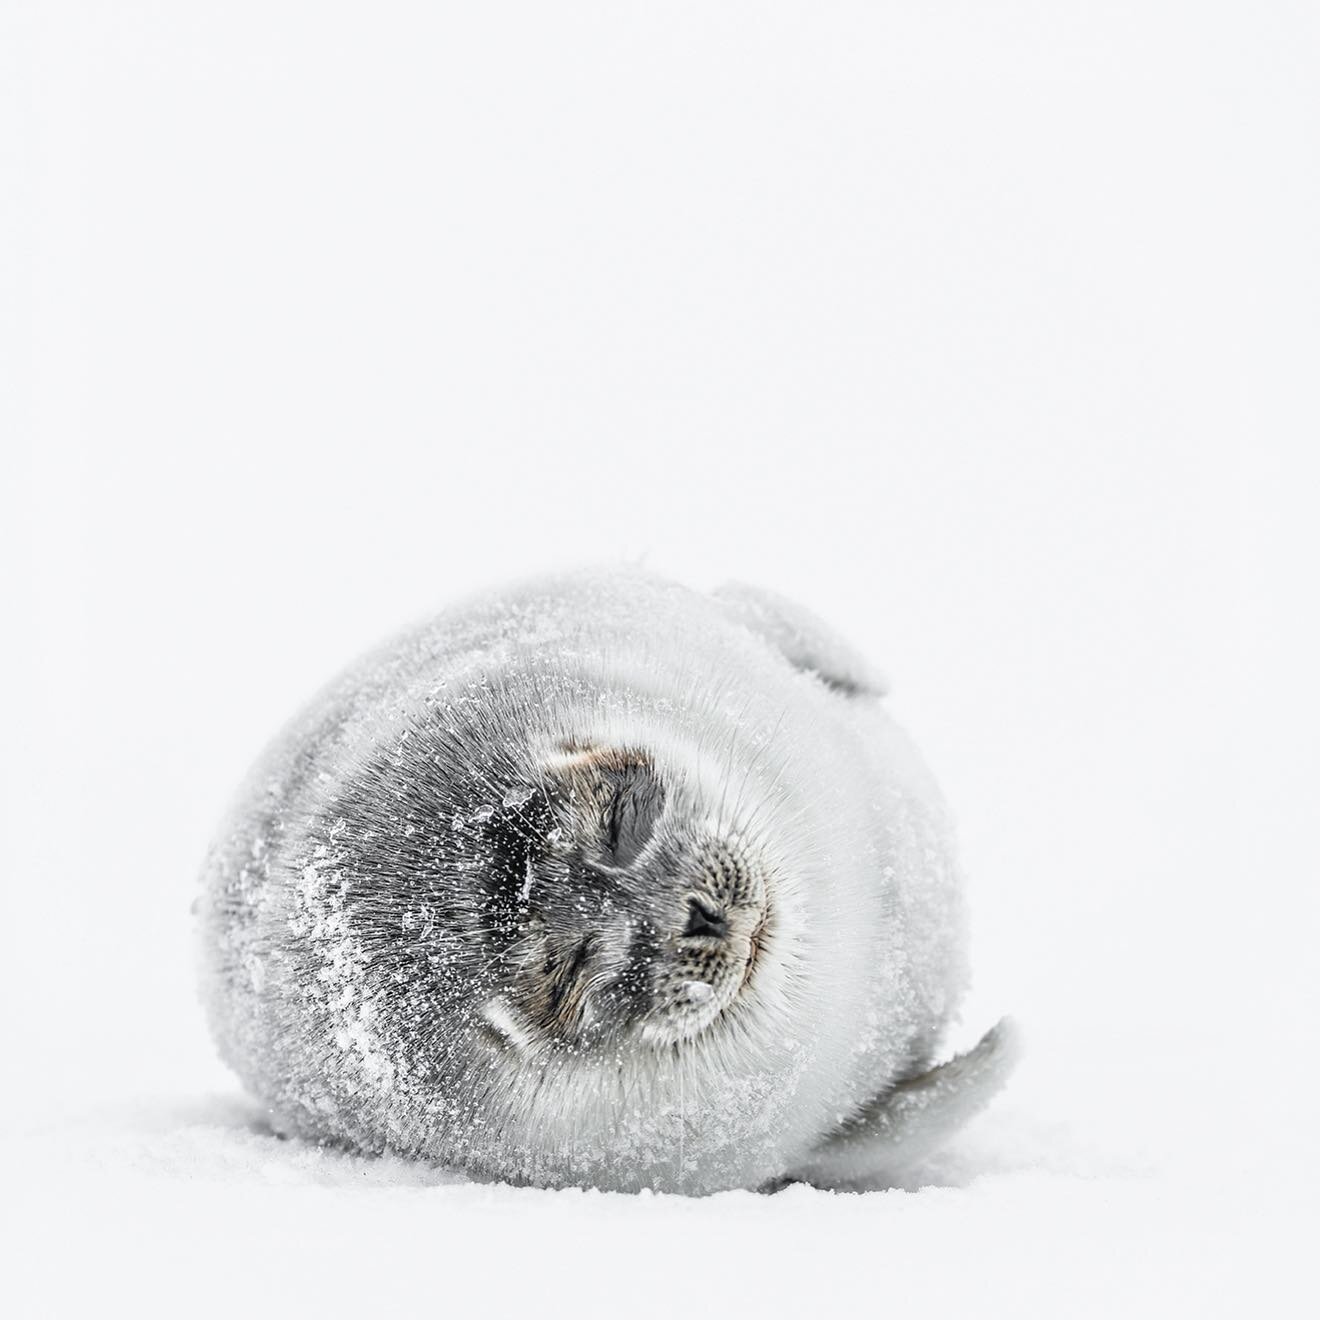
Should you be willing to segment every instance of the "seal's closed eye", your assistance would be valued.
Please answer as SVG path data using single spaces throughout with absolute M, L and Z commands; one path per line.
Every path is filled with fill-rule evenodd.
M 649 756 L 641 752 L 571 744 L 564 749 L 571 754 L 555 767 L 568 800 L 586 807 L 595 817 L 599 835 L 597 846 L 607 864 L 622 869 L 636 860 L 649 842 L 664 811 L 667 794 Z
M 606 842 L 616 865 L 625 866 L 634 861 L 650 840 L 664 807 L 665 792 L 648 761 L 634 761 L 607 772 L 605 778 L 611 794 L 605 821 Z

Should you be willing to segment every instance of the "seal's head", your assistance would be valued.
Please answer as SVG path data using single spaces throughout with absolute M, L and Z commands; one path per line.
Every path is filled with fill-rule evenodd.
M 773 939 L 770 865 L 757 846 L 730 823 L 699 778 L 641 748 L 567 743 L 543 759 L 534 781 L 505 791 L 492 811 L 479 808 L 484 896 L 478 923 L 468 927 L 485 947 L 479 995 L 483 1027 L 495 1044 L 520 1051 L 604 1052 L 634 1045 L 664 1047 L 696 1037 L 732 1008 L 754 978 L 764 949 Z

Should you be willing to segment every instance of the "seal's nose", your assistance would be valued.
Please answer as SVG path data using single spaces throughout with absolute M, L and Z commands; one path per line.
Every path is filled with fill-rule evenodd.
M 705 937 L 722 938 L 728 933 L 728 922 L 723 912 L 697 898 L 690 898 L 688 905 L 688 920 L 683 933 L 685 937 Z

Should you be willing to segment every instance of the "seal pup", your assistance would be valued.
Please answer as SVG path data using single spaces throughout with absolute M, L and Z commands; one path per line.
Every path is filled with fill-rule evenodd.
M 707 595 L 632 569 L 561 575 L 479 598 L 408 632 L 355 664 L 295 719 L 256 766 L 207 858 L 200 904 L 204 1000 L 221 1053 L 282 1130 L 318 1141 L 432 1161 L 489 1181 L 699 1194 L 803 1180 L 830 1187 L 881 1183 L 945 1139 L 1002 1084 L 1014 1057 L 1012 1033 L 1002 1022 L 965 1056 L 937 1065 L 937 1049 L 966 983 L 963 905 L 947 809 L 920 758 L 883 708 L 884 682 L 819 620 L 780 596 L 738 585 Z

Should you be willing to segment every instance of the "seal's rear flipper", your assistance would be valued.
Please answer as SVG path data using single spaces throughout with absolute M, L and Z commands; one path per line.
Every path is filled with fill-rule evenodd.
M 876 1181 L 904 1169 L 939 1147 L 985 1105 L 1007 1080 L 1020 1054 L 1020 1037 L 1013 1020 L 1005 1018 L 992 1028 L 972 1050 L 917 1076 L 903 1081 L 871 1102 L 828 1137 L 790 1177 L 827 1188 Z
M 845 696 L 882 696 L 889 690 L 887 681 L 826 624 L 806 608 L 774 592 L 733 581 L 718 587 L 713 594 L 723 607 L 745 627 L 762 638 L 796 668 L 813 674 L 829 688 Z

